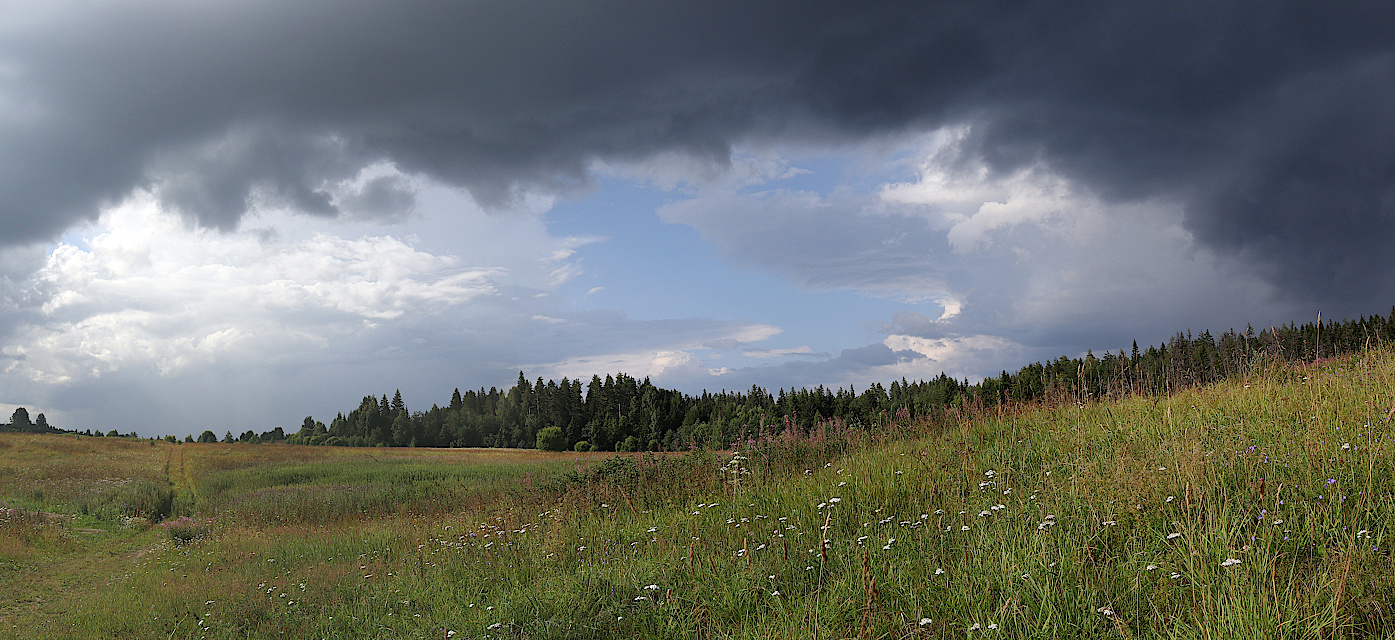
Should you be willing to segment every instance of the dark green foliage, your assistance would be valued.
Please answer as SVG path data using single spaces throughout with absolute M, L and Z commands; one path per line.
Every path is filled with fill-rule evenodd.
M 13 412 L 10 423 L 17 431 L 27 431 L 31 429 L 32 425 L 30 417 L 27 411 L 24 407 L 19 407 Z
M 565 436 L 561 428 L 556 426 L 549 426 L 538 431 L 536 442 L 536 447 L 541 450 L 552 451 L 564 451 L 567 447 Z
M 1184 388 L 1216 382 L 1272 363 L 1308 361 L 1348 353 L 1395 338 L 1395 310 L 1388 319 L 1377 316 L 1351 321 L 1287 326 L 1220 334 L 1179 332 L 1165 343 L 1141 350 L 1135 341 L 1129 353 L 1122 349 L 1034 363 L 973 384 L 941 374 L 933 379 L 872 384 L 862 391 L 824 388 L 769 391 L 755 385 L 747 391 L 686 394 L 622 374 L 592 377 L 586 384 L 579 380 L 531 381 L 521 372 L 513 388 L 454 391 L 447 406 L 412 412 L 405 405 L 400 394 L 364 397 L 358 409 L 336 416 L 327 428 L 307 415 L 300 430 L 285 441 L 290 443 L 356 446 L 492 447 L 540 448 L 542 431 L 560 429 L 565 449 L 594 451 L 683 450 L 697 448 L 726 448 L 784 434 L 807 436 L 835 417 L 849 429 L 876 430 L 896 422 L 939 419 L 953 412 L 976 411 L 1009 404 L 1110 398 L 1136 394 L 1166 394 Z
M 66 431 L 54 428 L 48 424 L 46 417 L 43 413 L 39 413 L 32 420 L 27 409 L 23 407 L 19 407 L 13 412 L 9 423 L 0 424 L 0 432 L 9 431 L 27 433 L 78 433 L 74 431 Z
M 210 430 L 206 430 L 198 437 L 198 442 L 203 443 L 216 443 L 218 440 L 217 436 Z

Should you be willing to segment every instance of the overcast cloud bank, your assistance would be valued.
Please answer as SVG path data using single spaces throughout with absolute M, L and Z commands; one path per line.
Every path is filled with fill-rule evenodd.
M 986 375 L 1036 359 L 1165 338 L 1171 331 L 1385 312 L 1395 295 L 1395 244 L 1395 8 L 1286 2 L 1081 3 L 945 2 L 579 3 L 575 2 L 244 2 L 0 2 L 0 403 L 41 405 L 53 422 L 107 420 L 119 429 L 194 420 L 286 424 L 360 394 L 400 387 L 417 405 L 448 397 L 450 387 L 511 381 L 510 372 L 581 376 L 618 369 L 687 388 L 863 383 L 903 375 Z M 642 213 L 688 229 L 733 272 L 775 277 L 790 305 L 824 291 L 866 301 L 858 322 L 743 310 L 712 299 L 711 313 L 629 318 L 622 273 L 588 267 L 625 239 L 608 232 L 552 233 L 559 206 L 604 197 L 618 217 L 640 197 L 658 194 Z M 698 265 L 638 264 L 662 279 Z M 271 397 L 260 409 L 224 397 L 259 393 Z M 738 277 L 716 269 L 703 276 L 735 289 Z

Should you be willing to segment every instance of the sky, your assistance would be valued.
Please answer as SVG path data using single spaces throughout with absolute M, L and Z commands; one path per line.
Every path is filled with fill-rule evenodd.
M 296 428 L 307 414 L 322 420 L 398 388 L 412 410 L 448 402 L 452 389 L 507 388 L 518 378 L 583 378 L 622 372 L 682 391 L 844 387 L 947 375 L 974 380 L 1041 360 L 1161 343 L 1180 330 L 1212 330 L 1390 313 L 1395 285 L 1395 9 L 1382 3 L 893 1 L 623 2 L 576 0 L 362 1 L 0 0 L 0 411 L 22 406 L 58 427 L 153 435 Z

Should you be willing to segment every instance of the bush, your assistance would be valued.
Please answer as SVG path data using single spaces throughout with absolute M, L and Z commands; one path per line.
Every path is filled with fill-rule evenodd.
M 551 426 L 539 430 L 536 436 L 536 448 L 540 450 L 553 451 L 564 451 L 566 448 L 566 438 L 560 427 L 555 426 Z
M 592 450 L 592 445 L 587 441 L 583 440 L 579 441 L 574 445 L 573 450 L 577 452 L 588 452 Z
M 193 519 L 186 516 L 182 516 L 176 519 L 169 520 L 159 525 L 168 533 L 173 541 L 179 544 L 187 543 L 202 537 L 208 533 L 212 526 L 212 521 L 207 519 Z

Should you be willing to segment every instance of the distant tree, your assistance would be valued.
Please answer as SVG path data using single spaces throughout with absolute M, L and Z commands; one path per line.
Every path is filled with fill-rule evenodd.
M 121 437 L 121 435 L 117 430 L 113 429 L 106 433 L 107 437 Z
M 200 443 L 216 443 L 218 439 L 215 433 L 210 430 L 205 430 L 199 437 L 197 441 Z
M 231 443 L 236 442 L 230 431 L 225 431 L 225 436 L 222 442 L 227 443 Z
M 195 442 L 195 440 L 192 435 L 186 435 L 186 436 L 184 440 L 185 443 L 191 443 Z
M 592 445 L 588 442 L 584 440 L 579 441 L 574 445 L 573 450 L 579 452 L 588 452 L 592 450 Z
M 564 451 L 566 448 L 566 440 L 565 435 L 560 427 L 554 426 L 550 426 L 539 430 L 536 436 L 536 448 L 541 450 L 554 451 Z
M 409 417 L 405 411 L 400 411 L 396 416 L 391 426 L 392 442 L 386 443 L 390 446 L 407 446 L 413 439 L 413 431 L 411 421 Z M 400 393 L 397 399 L 400 400 Z
M 49 431 L 51 429 L 44 414 L 39 412 L 35 418 L 34 427 L 35 425 L 36 430 L 43 432 Z
M 100 429 L 96 429 L 98 430 L 93 430 L 91 434 L 94 437 L 102 437 L 104 436 L 103 432 L 100 431 Z
M 10 423 L 13 428 L 17 431 L 27 431 L 33 427 L 28 411 L 23 407 L 19 407 L 13 412 Z
M 310 437 L 315 435 L 315 429 L 316 421 L 310 416 L 306 416 L 303 421 L 300 429 L 295 435 L 306 437 Z
M 173 435 L 168 435 L 164 437 L 164 440 L 170 443 L 178 443 L 179 441 L 177 437 Z

